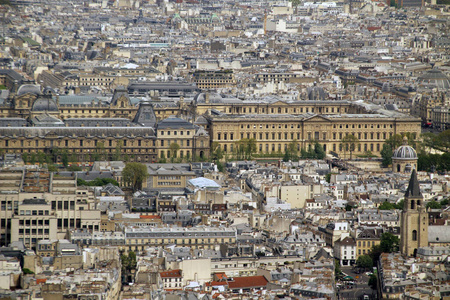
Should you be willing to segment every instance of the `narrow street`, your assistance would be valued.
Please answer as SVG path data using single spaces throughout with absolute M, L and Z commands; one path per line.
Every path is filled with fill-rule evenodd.
M 357 300 L 361 299 L 363 295 L 368 295 L 371 300 L 376 298 L 374 292 L 368 285 L 369 275 L 368 277 L 365 273 L 357 274 L 354 272 L 352 267 L 342 267 L 341 270 L 346 274 L 354 278 L 355 279 L 354 284 L 352 288 L 348 288 L 344 285 L 342 285 L 340 290 L 338 293 L 338 299 L 343 300 L 343 299 L 348 300 Z

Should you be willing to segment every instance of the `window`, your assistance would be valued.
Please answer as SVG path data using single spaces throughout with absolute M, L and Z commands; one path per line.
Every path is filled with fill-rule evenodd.
M 417 232 L 418 231 L 414 230 L 412 232 L 412 239 L 413 241 L 417 241 Z

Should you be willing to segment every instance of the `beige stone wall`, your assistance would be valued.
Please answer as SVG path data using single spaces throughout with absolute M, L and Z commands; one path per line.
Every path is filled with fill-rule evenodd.
M 380 155 L 384 141 L 393 135 L 409 132 L 418 137 L 421 131 L 420 120 L 410 119 L 403 121 L 390 118 L 376 117 L 348 117 L 344 116 L 335 118 L 320 116 L 314 116 L 309 119 L 305 119 L 299 116 L 269 116 L 259 115 L 254 117 L 243 116 L 211 117 L 210 122 L 210 131 L 211 141 L 219 143 L 226 153 L 231 154 L 236 147 L 235 142 L 241 139 L 255 139 L 257 144 L 257 153 L 271 153 L 278 152 L 283 153 L 291 141 L 298 142 L 298 149 L 307 148 L 312 141 L 318 141 L 327 153 L 331 151 L 338 153 L 341 157 L 350 158 L 350 153 L 340 146 L 342 139 L 349 134 L 354 135 L 360 141 L 355 150 L 353 156 L 370 151 L 375 155 Z

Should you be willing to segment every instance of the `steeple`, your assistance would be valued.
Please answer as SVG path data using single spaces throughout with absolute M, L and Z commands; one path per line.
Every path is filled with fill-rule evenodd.
M 419 182 L 417 177 L 417 173 L 415 169 L 413 169 L 410 179 L 408 187 L 405 194 L 405 198 L 421 198 L 423 197 L 420 191 L 420 187 Z

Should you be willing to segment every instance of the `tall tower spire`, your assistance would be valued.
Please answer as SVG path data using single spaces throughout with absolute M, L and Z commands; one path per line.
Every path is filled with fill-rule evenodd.
M 428 215 L 423 204 L 423 196 L 420 191 L 420 185 L 417 176 L 416 170 L 414 169 L 411 174 L 408 187 L 405 193 L 404 206 L 401 215 L 401 242 L 400 240 L 402 254 L 406 256 L 415 256 L 418 248 L 428 246 Z

